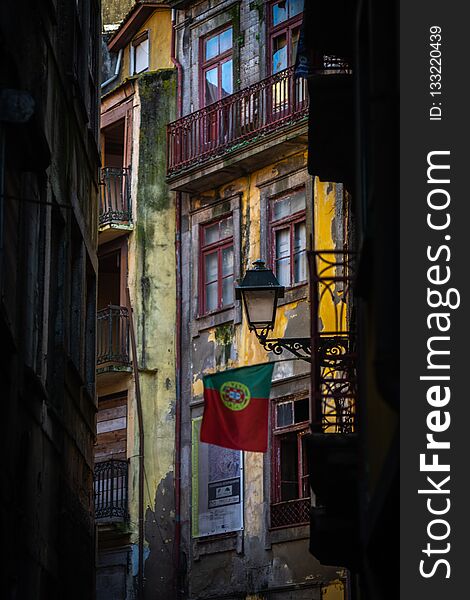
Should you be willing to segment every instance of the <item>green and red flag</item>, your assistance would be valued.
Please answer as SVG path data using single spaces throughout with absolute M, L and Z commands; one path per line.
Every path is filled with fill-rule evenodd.
M 200 441 L 232 449 L 263 452 L 267 451 L 269 399 L 274 363 L 238 368 L 204 376 L 204 412 L 200 436 Z

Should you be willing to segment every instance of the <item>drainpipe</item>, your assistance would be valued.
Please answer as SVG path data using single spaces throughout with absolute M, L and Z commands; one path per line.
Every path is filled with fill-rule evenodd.
M 120 69 L 122 57 L 122 53 L 123 51 L 121 48 L 118 53 L 118 55 L 114 75 L 107 80 L 101 84 L 101 89 L 105 88 L 108 85 L 114 81 L 118 77 Z
M 132 358 L 134 377 L 135 391 L 137 410 L 139 434 L 139 450 L 138 454 L 139 462 L 138 485 L 138 563 L 137 586 L 138 592 L 137 596 L 138 600 L 143 600 L 144 576 L 143 578 L 144 568 L 144 439 L 143 416 L 140 388 L 140 382 L 139 375 L 133 312 L 130 299 L 129 288 L 126 288 L 126 298 L 130 329 L 130 337 L 132 352 Z
M 175 429 L 175 529 L 174 560 L 176 575 L 176 600 L 182 599 L 181 564 L 181 437 L 181 385 L 182 381 L 181 368 L 182 345 L 181 340 L 182 296 L 181 242 L 181 192 L 176 192 L 175 202 L 176 220 L 175 225 L 176 285 L 176 341 L 175 354 L 176 382 Z M 175 28 L 176 18 L 176 10 L 172 8 L 171 60 L 177 70 L 177 118 L 182 117 L 182 67 L 176 56 L 176 32 Z
M 177 70 L 177 118 L 180 118 L 182 115 L 182 66 L 176 56 L 176 31 L 175 27 L 176 21 L 176 10 L 172 8 L 172 25 L 171 48 L 171 60 Z

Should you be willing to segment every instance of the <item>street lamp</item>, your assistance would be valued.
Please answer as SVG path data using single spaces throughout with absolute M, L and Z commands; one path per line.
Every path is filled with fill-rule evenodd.
M 235 287 L 236 298 L 242 301 L 248 321 L 249 330 L 254 332 L 263 347 L 267 350 L 279 355 L 286 349 L 298 357 L 310 363 L 311 357 L 311 338 L 268 338 L 269 332 L 274 329 L 278 299 L 284 297 L 285 288 L 278 281 L 271 269 L 267 268 L 262 260 L 256 260 L 253 264 L 254 269 L 248 269 L 241 283 Z

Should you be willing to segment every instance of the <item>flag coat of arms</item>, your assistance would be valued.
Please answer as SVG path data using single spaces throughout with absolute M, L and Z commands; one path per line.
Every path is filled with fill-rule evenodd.
M 267 451 L 269 399 L 274 363 L 238 368 L 204 376 L 204 412 L 200 436 L 200 441 L 232 449 L 263 452 Z

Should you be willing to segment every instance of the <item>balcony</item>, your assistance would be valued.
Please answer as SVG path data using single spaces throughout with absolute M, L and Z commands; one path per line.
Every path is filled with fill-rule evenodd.
M 191 191 L 203 189 L 237 176 L 254 168 L 258 168 L 284 156 L 306 148 L 307 132 L 308 97 L 306 80 L 294 77 L 294 67 L 284 70 L 168 125 L 168 180 L 174 189 Z
M 131 371 L 131 366 L 129 348 L 129 323 L 128 308 L 121 306 L 108 305 L 110 306 L 97 312 L 97 374 L 100 375 L 107 373 L 127 373 Z
M 105 167 L 101 169 L 100 193 L 99 216 L 99 229 L 101 234 L 100 243 L 110 240 L 131 228 L 132 213 L 131 204 L 130 169 L 126 168 Z M 105 234 L 106 240 L 101 239 Z
M 282 528 L 287 526 L 302 525 L 309 522 L 309 514 L 311 502 L 310 497 L 308 497 L 271 504 L 271 529 Z
M 128 515 L 128 462 L 125 460 L 118 460 L 113 459 L 95 464 L 94 479 L 94 490 L 95 520 L 103 523 L 108 522 L 125 521 Z
M 309 264 L 313 286 L 312 295 L 313 353 L 317 358 L 312 365 L 312 384 L 313 404 L 312 434 L 305 436 L 309 466 L 310 485 L 315 495 L 315 503 L 310 512 L 310 551 L 322 564 L 355 568 L 358 554 L 358 508 L 357 504 L 358 456 L 357 423 L 356 323 L 352 290 L 355 277 L 355 254 L 349 251 L 324 250 L 310 253 Z

